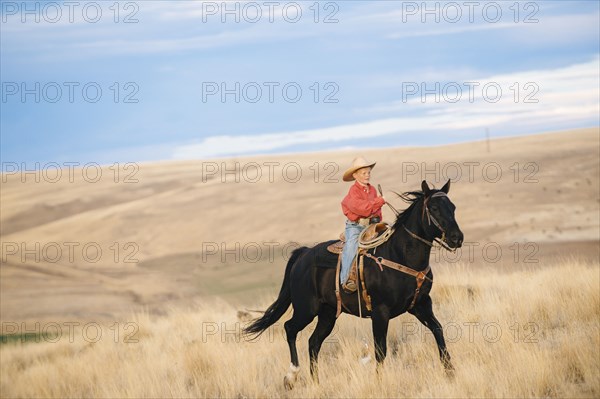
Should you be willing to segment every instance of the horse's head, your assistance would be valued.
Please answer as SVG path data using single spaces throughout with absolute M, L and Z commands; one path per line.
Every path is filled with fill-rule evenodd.
M 423 221 L 425 230 L 429 232 L 435 237 L 441 237 L 450 248 L 458 248 L 462 246 L 464 236 L 455 219 L 455 206 L 451 201 L 447 195 L 450 188 L 450 180 L 439 190 L 431 189 L 425 180 L 422 183 L 422 190 L 424 194 L 423 203 L 422 221 Z

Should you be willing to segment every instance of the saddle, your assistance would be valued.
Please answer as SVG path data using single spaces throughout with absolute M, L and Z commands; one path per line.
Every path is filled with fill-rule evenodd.
M 371 224 L 362 231 L 359 237 L 359 244 L 358 253 L 351 267 L 350 276 L 354 281 L 360 280 L 359 289 L 359 302 L 358 306 L 361 310 L 360 298 L 361 294 L 368 312 L 372 311 L 371 303 L 371 298 L 368 294 L 364 278 L 364 256 L 369 248 L 375 247 L 386 241 L 393 231 L 392 227 L 384 222 L 380 222 Z M 345 241 L 345 235 L 343 231 L 340 235 L 340 240 L 331 244 L 326 249 L 333 254 L 338 254 L 338 260 L 336 268 L 336 292 L 337 306 L 336 319 L 341 313 L 341 307 L 343 304 L 340 293 L 340 283 L 339 278 L 342 254 Z M 356 278 L 358 272 L 359 279 Z M 359 267 L 356 266 L 359 262 Z

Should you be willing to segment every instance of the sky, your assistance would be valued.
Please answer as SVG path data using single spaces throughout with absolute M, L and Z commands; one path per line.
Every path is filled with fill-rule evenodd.
M 483 139 L 487 130 L 492 138 L 600 125 L 600 3 L 596 1 L 457 1 L 453 2 L 349 1 L 258 1 L 254 2 L 130 1 L 23 2 L 2 0 L 0 11 L 0 74 L 1 86 L 0 139 L 2 163 L 22 163 L 32 168 L 37 163 L 93 162 L 102 163 L 189 159 L 347 149 L 437 145 Z

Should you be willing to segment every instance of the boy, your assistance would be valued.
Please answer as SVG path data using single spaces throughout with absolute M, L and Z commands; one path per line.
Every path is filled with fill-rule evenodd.
M 378 195 L 374 187 L 369 183 L 370 179 L 370 173 L 376 162 L 371 163 L 361 157 L 354 159 L 351 167 L 344 172 L 343 181 L 351 181 L 356 180 L 345 197 L 341 202 L 343 213 L 347 217 L 345 231 L 345 236 L 346 240 L 343 248 L 340 278 L 342 284 L 345 291 L 349 293 L 356 291 L 356 276 L 354 275 L 349 278 L 350 269 L 358 250 L 358 241 L 360 233 L 371 223 L 377 222 L 381 221 L 382 215 L 381 209 L 386 202 L 385 198 Z

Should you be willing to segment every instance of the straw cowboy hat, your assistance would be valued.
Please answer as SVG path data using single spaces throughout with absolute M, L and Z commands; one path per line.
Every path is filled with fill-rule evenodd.
M 353 173 L 362 168 L 369 167 L 373 168 L 375 166 L 376 162 L 372 162 L 372 163 L 366 160 L 366 159 L 362 157 L 358 157 L 353 160 L 352 165 L 350 168 L 345 171 L 343 177 L 343 181 L 350 181 L 354 180 Z

